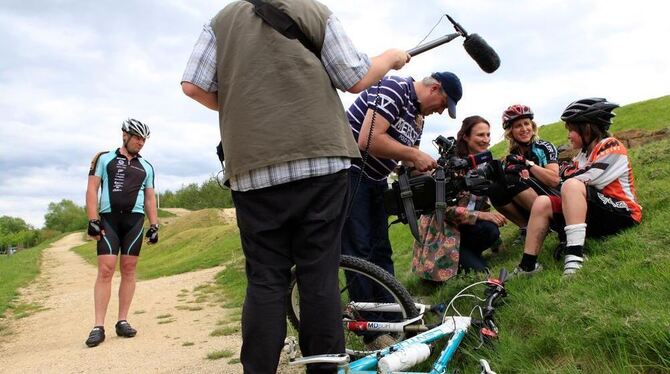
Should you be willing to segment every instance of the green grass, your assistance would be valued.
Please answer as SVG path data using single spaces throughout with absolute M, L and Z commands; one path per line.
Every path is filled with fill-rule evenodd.
M 234 354 L 232 351 L 228 350 L 219 350 L 207 354 L 206 358 L 211 360 L 215 360 L 223 358 L 229 358 L 233 356 Z
M 243 303 L 246 291 L 246 277 L 244 271 L 244 259 L 240 257 L 237 261 L 229 263 L 224 270 L 217 275 L 216 280 L 217 284 L 223 285 L 222 291 L 225 297 L 224 296 L 223 306 L 227 308 L 236 308 L 242 305 Z
M 616 116 L 610 129 L 615 134 L 621 131 L 634 129 L 649 130 L 655 130 L 670 127 L 670 110 L 666 110 L 670 105 L 670 95 L 628 105 L 614 110 Z M 567 132 L 562 121 L 557 122 L 540 126 L 539 133 L 541 138 L 551 142 L 557 146 L 567 143 Z M 505 141 L 502 141 L 490 148 L 495 157 L 501 157 L 507 153 L 507 145 Z
M 562 265 L 551 258 L 551 252 L 556 243 L 555 235 L 550 235 L 539 258 L 546 270 L 531 278 L 512 279 L 508 281 L 509 295 L 497 313 L 497 322 L 501 329 L 500 340 L 495 350 L 483 349 L 478 350 L 464 349 L 454 363 L 464 372 L 471 373 L 479 357 L 487 358 L 498 372 L 513 373 L 670 373 L 670 314 L 668 300 L 670 293 L 670 199 L 670 139 L 631 150 L 638 195 L 644 210 L 644 217 L 641 225 L 604 240 L 586 240 L 588 259 L 580 273 L 573 279 L 566 280 L 561 277 Z M 433 303 L 446 301 L 476 276 L 460 276 L 437 288 L 430 288 L 417 281 L 411 274 L 411 239 L 406 235 L 407 227 L 398 227 L 391 230 L 396 272 L 413 295 Z M 502 267 L 512 269 L 520 260 L 522 248 L 510 246 L 517 229 L 509 226 L 502 231 L 507 251 L 488 260 L 495 273 Z M 475 340 L 465 342 L 475 344 Z
M 239 324 L 235 324 L 233 325 L 226 326 L 218 328 L 217 328 L 210 333 L 210 336 L 226 336 L 233 335 L 240 332 L 240 328 Z
M 168 211 L 162 209 L 158 209 L 157 212 L 157 214 L 159 218 L 163 218 L 176 217 L 177 215 Z
M 8 308 L 12 308 L 12 305 L 18 295 L 18 289 L 27 285 L 36 278 L 40 270 L 42 251 L 54 242 L 66 235 L 60 235 L 32 248 L 21 250 L 10 256 L 4 255 L 0 256 L 0 274 L 2 279 L 0 282 L 0 316 L 4 316 Z M 23 310 L 18 311 L 23 314 Z

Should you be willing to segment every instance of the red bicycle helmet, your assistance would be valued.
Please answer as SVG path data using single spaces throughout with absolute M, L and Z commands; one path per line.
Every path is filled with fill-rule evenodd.
M 517 104 L 508 107 L 503 113 L 502 118 L 503 125 L 503 129 L 507 130 L 515 120 L 522 118 L 529 118 L 533 120 L 534 114 L 530 107 L 523 105 Z

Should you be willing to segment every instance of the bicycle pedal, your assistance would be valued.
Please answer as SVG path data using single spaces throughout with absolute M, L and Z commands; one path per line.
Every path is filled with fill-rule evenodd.
M 305 365 L 318 363 L 325 364 L 335 364 L 342 367 L 349 363 L 350 359 L 349 355 L 345 354 L 324 354 L 320 355 L 308 356 L 295 359 L 289 361 L 289 365 L 293 366 L 296 365 Z

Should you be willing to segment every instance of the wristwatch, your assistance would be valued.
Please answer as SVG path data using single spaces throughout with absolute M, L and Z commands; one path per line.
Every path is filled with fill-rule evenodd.
M 529 160 L 526 160 L 526 165 L 529 169 L 534 166 L 536 166 L 536 165 L 533 161 Z

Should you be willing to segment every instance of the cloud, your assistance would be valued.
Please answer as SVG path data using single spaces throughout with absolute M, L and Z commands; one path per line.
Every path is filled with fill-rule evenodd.
M 220 168 L 213 150 L 219 137 L 217 115 L 182 95 L 179 82 L 189 55 L 202 26 L 230 1 L 212 2 L 207 0 L 87 1 L 80 0 L 39 2 L 11 0 L 0 4 L 0 42 L 4 46 L 0 62 L 0 113 L 4 113 L 0 131 L 0 214 L 22 217 L 35 226 L 41 226 L 48 204 L 66 198 L 83 205 L 88 164 L 95 153 L 121 146 L 120 124 L 126 117 L 135 117 L 149 124 L 153 133 L 141 154 L 157 168 L 157 188 L 174 190 L 189 183 L 202 183 Z M 467 31 L 481 34 L 499 53 L 503 65 L 493 74 L 484 74 L 465 52 L 459 39 L 413 58 L 397 75 L 411 75 L 418 79 L 435 71 L 449 70 L 459 74 L 464 85 L 464 97 L 458 105 L 458 119 L 435 115 L 427 117 L 422 149 L 433 153 L 431 142 L 436 134 L 455 135 L 463 118 L 473 114 L 482 115 L 492 123 L 493 141 L 501 140 L 500 113 L 512 103 L 526 103 L 534 109 L 539 123 L 554 123 L 567 103 L 586 96 L 603 96 L 623 104 L 668 94 L 670 83 L 670 50 L 663 47 L 670 28 L 662 1 L 641 0 L 633 4 L 620 1 L 589 0 L 507 1 L 477 0 L 462 2 L 439 0 L 416 2 L 393 0 L 381 3 L 370 0 L 323 0 L 340 20 L 358 48 L 373 56 L 389 48 L 409 49 L 422 40 L 445 12 L 451 14 Z M 443 19 L 427 40 L 454 32 L 450 24 Z M 340 94 L 345 107 L 355 100 L 355 95 Z

